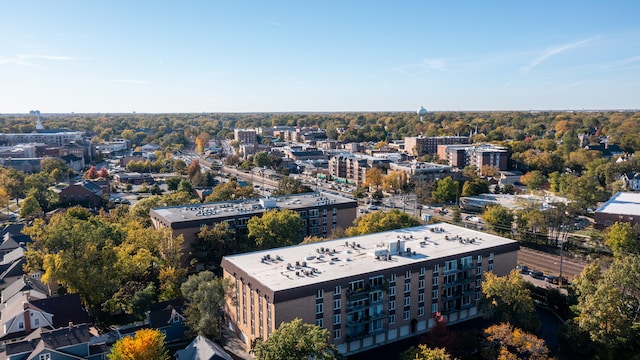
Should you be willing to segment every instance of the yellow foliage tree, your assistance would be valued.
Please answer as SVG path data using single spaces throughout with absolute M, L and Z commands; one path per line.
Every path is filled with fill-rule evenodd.
M 143 329 L 136 332 L 133 337 L 128 336 L 121 339 L 114 344 L 108 356 L 108 360 L 146 360 L 150 359 L 167 360 L 170 358 L 164 345 L 165 335 L 158 330 L 154 329 Z

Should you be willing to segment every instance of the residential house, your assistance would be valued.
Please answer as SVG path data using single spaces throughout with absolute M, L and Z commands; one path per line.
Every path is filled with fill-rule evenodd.
M 203 336 L 197 336 L 186 348 L 177 351 L 175 355 L 177 360 L 233 360 L 233 358 L 219 345 Z
M 69 325 L 60 329 L 46 330 L 42 329 L 33 333 L 22 341 L 6 345 L 6 360 L 76 360 L 80 359 L 97 360 L 104 360 L 108 351 L 107 346 L 93 345 L 92 341 L 93 338 L 88 324 L 81 324 L 79 325 Z
M 147 314 L 146 323 L 150 328 L 159 330 L 166 335 L 165 342 L 168 344 L 184 340 L 185 335 L 187 328 L 185 324 L 185 319 L 183 315 L 185 307 L 183 300 L 170 300 L 153 304 L 150 310 Z

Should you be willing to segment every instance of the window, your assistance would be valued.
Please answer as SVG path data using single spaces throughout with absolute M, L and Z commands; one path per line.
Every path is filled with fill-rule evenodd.
M 396 282 L 396 274 L 391 274 L 390 278 L 390 282 Z
M 405 320 L 409 320 L 410 316 L 410 311 L 404 311 L 404 314 L 403 319 Z
M 340 295 L 341 293 L 341 286 L 336 286 L 334 290 L 334 295 Z
M 316 314 L 319 314 L 323 313 L 323 303 L 320 303 L 316 304 Z
M 489 255 L 489 259 L 492 260 L 494 259 L 494 252 L 491 252 Z
M 424 316 L 424 306 L 420 306 L 419 308 L 418 306 L 418 316 Z
M 395 324 L 395 314 L 391 314 L 390 316 L 389 314 L 389 319 L 388 324 L 391 325 Z
M 445 271 L 457 270 L 457 261 L 455 260 L 445 261 Z
M 39 360 L 50 360 L 51 358 L 50 353 L 43 353 L 45 354 L 40 354 L 39 356 Z
M 411 291 L 411 287 L 410 285 L 412 284 L 408 283 L 405 283 L 404 286 L 404 292 L 407 293 Z
M 411 270 L 407 270 L 405 274 L 405 279 L 407 279 L 411 277 Z
M 18 329 L 20 329 L 20 330 L 24 329 L 24 322 L 19 322 L 18 325 Z
M 333 309 L 336 310 L 340 309 L 341 307 L 341 299 L 334 299 L 333 304 Z
M 476 282 L 476 287 L 479 288 L 481 287 L 482 280 L 481 279 L 477 279 Z
M 421 267 L 420 270 L 419 275 L 425 275 L 425 267 Z
M 420 303 L 424 302 L 424 293 L 419 293 L 418 296 L 418 302 Z
M 341 329 L 335 329 L 333 332 L 333 336 L 334 340 L 340 339 L 341 337 Z
M 494 265 L 493 267 L 493 263 L 490 263 L 488 266 L 488 271 L 491 271 L 489 272 L 493 271 Z
M 482 261 L 482 255 L 478 255 L 477 258 L 477 263 L 481 263 Z
M 432 290 L 432 299 L 437 299 L 438 297 L 438 290 L 436 289 L 434 290 Z
M 394 286 L 390 286 L 389 289 L 389 295 L 392 296 L 396 295 L 396 287 Z
M 336 325 L 341 323 L 341 314 L 334 314 L 333 317 L 333 324 Z
M 420 279 L 419 282 L 419 289 L 424 289 L 425 287 L 425 281 L 424 279 Z
M 468 268 L 472 266 L 473 265 L 473 261 L 471 256 L 469 256 L 461 258 L 461 261 L 460 261 L 463 268 Z
M 370 302 L 373 303 L 378 302 L 383 300 L 383 296 L 382 291 L 375 291 L 370 293 Z
M 39 318 L 35 318 L 34 320 L 34 324 L 35 326 L 39 326 Z M 176 317 L 174 319 L 178 317 L 176 315 Z M 176 322 L 178 321 L 173 321 Z
M 439 277 L 438 276 L 434 276 L 433 278 L 432 285 L 436 286 L 437 284 L 438 286 L 438 281 Z
M 354 281 L 349 284 L 351 291 L 356 291 L 360 290 L 364 288 L 364 281 L 362 280 L 357 280 L 359 281 Z
M 477 266 L 476 269 L 476 274 L 481 274 L 482 272 L 482 266 Z
M 323 327 L 323 318 L 319 318 L 321 319 L 316 319 L 316 326 L 321 327 Z
M 406 296 L 408 297 L 404 297 L 404 306 L 410 306 L 410 297 Z
M 481 294 L 480 292 L 476 292 L 475 295 L 475 300 L 478 301 L 481 299 Z
M 394 300 L 390 300 L 389 303 L 389 310 L 395 310 L 396 306 L 396 301 Z
M 382 286 L 384 282 L 384 277 L 382 276 L 377 276 L 375 277 L 371 277 L 369 280 L 371 286 L 376 287 Z
M 435 274 L 439 272 L 439 264 L 435 264 L 434 266 L 433 273 Z
M 432 306 L 432 310 L 431 308 L 432 313 L 434 313 L 438 312 L 438 303 L 433 303 Z

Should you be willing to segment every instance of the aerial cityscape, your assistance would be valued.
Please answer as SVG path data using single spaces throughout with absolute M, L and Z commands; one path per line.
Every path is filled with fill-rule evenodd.
M 458 4 L 339 2 L 130 2 L 88 3 L 70 0 L 56 3 L 41 1 L 6 3 L 0 17 L 0 29 L 6 36 L 0 56 L 0 294 L 0 360 L 104 359 L 401 359 L 640 359 L 640 110 L 637 83 L 640 78 L 639 5 L 628 1 L 564 3 L 463 2 Z

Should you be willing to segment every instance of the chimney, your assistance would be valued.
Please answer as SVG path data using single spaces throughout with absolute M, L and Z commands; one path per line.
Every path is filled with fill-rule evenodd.
M 25 328 L 24 326 L 25 331 L 27 334 L 31 332 L 31 320 L 29 304 L 25 302 L 24 307 L 24 313 L 23 311 L 24 316 Z

